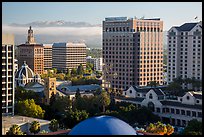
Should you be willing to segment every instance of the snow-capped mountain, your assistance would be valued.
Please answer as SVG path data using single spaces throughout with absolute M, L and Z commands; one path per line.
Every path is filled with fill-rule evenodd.
M 89 23 L 85 22 L 75 22 L 60 20 L 56 20 L 58 21 L 37 21 L 25 24 L 21 24 L 13 23 L 9 25 L 12 26 L 17 26 L 15 27 L 20 26 L 18 27 L 22 26 L 20 27 L 26 26 L 41 27 L 99 27 L 102 25 L 100 24 L 93 24 L 93 25 Z

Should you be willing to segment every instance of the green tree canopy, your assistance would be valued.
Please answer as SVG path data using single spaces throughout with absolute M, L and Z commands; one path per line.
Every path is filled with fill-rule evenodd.
M 98 100 L 99 106 L 102 106 L 102 111 L 105 112 L 105 107 L 107 107 L 110 103 L 110 96 L 106 93 L 108 92 L 102 91 L 100 95 L 98 96 Z
M 7 135 L 25 135 L 21 130 L 20 126 L 19 126 L 15 124 L 16 125 L 12 125 L 6 134 Z
M 74 110 L 73 112 L 71 108 L 69 111 L 67 111 L 65 120 L 64 121 L 65 126 L 69 128 L 73 128 L 75 125 L 84 120 L 88 118 L 89 114 L 89 112 L 88 114 L 85 110 L 79 111 L 81 110 Z
M 76 68 L 73 68 L 71 71 L 71 75 L 75 75 L 73 76 L 77 75 L 77 71 Z
M 155 133 L 161 135 L 170 135 L 174 132 L 174 128 L 169 124 L 166 125 L 162 123 L 159 121 L 158 122 L 153 124 L 151 123 L 146 127 L 146 131 L 150 133 Z
M 187 126 L 184 130 L 184 135 L 202 135 L 202 122 L 195 120 L 197 119 L 192 119 L 194 120 L 189 121 Z
M 32 99 L 25 99 L 27 100 L 20 101 L 19 100 L 17 104 L 18 112 L 21 116 L 22 115 L 36 118 L 44 118 L 44 115 L 45 111 L 43 110 L 42 109 L 39 105 L 36 105 L 34 100 Z
M 84 70 L 82 64 L 80 64 L 77 69 L 77 75 L 83 75 L 84 74 Z
M 159 84 L 159 83 L 155 81 L 152 81 L 148 82 L 147 86 L 155 87 L 160 85 Z
M 58 130 L 59 126 L 59 124 L 57 120 L 56 119 L 52 119 L 49 125 L 49 129 L 54 132 Z
M 15 100 L 18 101 L 22 101 L 28 99 L 34 99 L 37 104 L 40 104 L 41 102 L 41 97 L 35 92 L 31 90 L 27 90 L 22 87 L 18 87 L 18 85 L 15 89 Z
M 41 126 L 40 128 L 40 123 L 37 121 L 33 121 L 31 124 L 30 128 L 29 129 L 30 132 L 35 134 L 39 133 Z

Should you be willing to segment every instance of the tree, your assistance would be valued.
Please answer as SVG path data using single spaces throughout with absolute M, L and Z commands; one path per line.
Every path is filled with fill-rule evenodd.
M 169 124 L 166 125 L 167 131 L 168 132 L 165 134 L 170 135 L 175 132 L 174 131 L 173 125 L 172 127 L 170 124 Z
M 77 99 L 81 96 L 79 87 L 76 92 L 75 97 Z
M 76 76 L 77 75 L 77 71 L 76 68 L 73 68 L 71 71 L 71 75 Z
M 81 111 L 76 109 L 77 110 L 72 111 L 72 110 L 71 108 L 68 112 L 67 110 L 66 116 L 67 117 L 63 120 L 66 127 L 67 126 L 69 128 L 73 128 L 75 125 L 84 120 L 88 118 L 89 114 L 90 113 L 88 113 L 84 110 Z
M 15 124 L 16 125 L 12 125 L 9 130 L 6 134 L 7 135 L 25 135 L 21 130 L 20 126 L 19 126 Z
M 149 82 L 148 82 L 147 86 L 155 87 L 159 85 L 159 83 L 155 81 L 151 81 Z
M 31 124 L 30 128 L 29 129 L 30 132 L 35 134 L 39 133 L 41 126 L 40 128 L 40 123 L 37 121 L 33 121 Z
M 196 121 L 198 120 L 194 119 L 190 121 L 189 121 L 187 126 L 184 130 L 184 135 L 202 135 L 202 122 Z
M 110 103 L 110 98 L 108 94 L 106 93 L 108 92 L 103 91 L 102 92 L 98 97 L 99 105 L 102 106 L 102 111 L 105 112 L 105 107 L 109 105 Z
M 49 129 L 54 132 L 58 130 L 59 126 L 59 124 L 57 120 L 56 119 L 52 119 L 49 125 Z
M 171 94 L 176 95 L 180 94 L 178 93 L 182 91 L 182 89 L 181 84 L 180 84 L 176 82 L 174 82 L 170 83 L 167 87 L 167 89 L 170 93 Z
M 20 101 L 19 100 L 17 104 L 18 112 L 21 116 L 22 115 L 36 118 L 43 118 L 44 116 L 45 111 L 43 110 L 42 109 L 39 105 L 36 105 L 34 100 L 32 99 L 25 99 L 27 100 Z
M 84 70 L 82 64 L 80 64 L 77 69 L 77 75 L 83 75 L 84 74 Z
M 154 124 L 150 123 L 146 128 L 146 131 L 150 133 L 155 133 L 161 135 L 170 135 L 174 132 L 174 128 L 169 124 L 166 125 L 162 123 L 159 121 L 158 122 Z
M 37 104 L 40 104 L 41 102 L 41 98 L 38 93 L 35 92 L 31 90 L 26 90 L 22 87 L 16 87 L 15 90 L 15 100 L 18 101 L 22 101 L 28 99 L 34 99 Z
M 86 65 L 86 70 L 93 70 L 94 66 L 92 63 L 87 62 Z

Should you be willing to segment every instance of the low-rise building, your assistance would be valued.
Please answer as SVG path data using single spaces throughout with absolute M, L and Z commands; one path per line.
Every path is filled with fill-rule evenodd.
M 2 135 L 6 135 L 6 133 L 10 128 L 12 125 L 16 124 L 20 126 L 22 132 L 24 132 L 28 135 L 30 135 L 31 134 L 29 130 L 31 123 L 31 122 L 36 121 L 38 121 L 40 123 L 41 127 L 40 131 L 43 131 L 44 130 L 48 132 L 52 132 L 49 129 L 49 125 L 50 121 L 36 118 L 29 117 L 23 116 L 14 115 L 16 116 L 2 116 Z
M 121 102 L 122 101 L 131 103 L 135 104 L 139 107 L 144 106 L 148 107 L 153 113 L 159 116 L 164 123 L 169 123 L 172 125 L 184 127 L 188 124 L 189 121 L 193 119 L 197 119 L 198 121 L 202 121 L 202 92 L 195 92 L 191 91 L 182 94 L 178 96 L 174 99 L 170 98 L 169 97 L 166 91 L 166 87 L 147 87 L 141 88 L 133 86 L 131 86 L 127 91 L 123 91 L 123 93 L 124 97 L 115 97 L 115 101 L 117 102 L 117 101 Z

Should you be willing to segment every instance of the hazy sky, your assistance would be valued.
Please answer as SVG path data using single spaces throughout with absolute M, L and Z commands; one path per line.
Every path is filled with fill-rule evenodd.
M 143 16 L 146 18 L 150 18 L 159 17 L 164 21 L 164 30 L 169 30 L 172 26 L 181 25 L 186 22 L 190 22 L 195 21 L 194 17 L 198 16 L 197 22 L 198 21 L 202 20 L 202 2 L 109 2 L 51 2 L 3 2 L 2 7 L 2 23 L 5 24 L 17 23 L 24 24 L 36 21 L 52 21 L 61 20 L 79 22 L 81 21 L 86 22 L 93 24 L 101 24 L 105 17 L 118 16 L 122 16 L 133 17 L 135 16 L 139 18 Z

